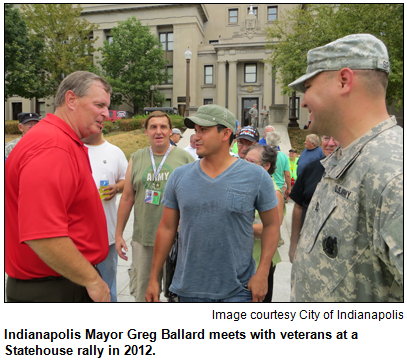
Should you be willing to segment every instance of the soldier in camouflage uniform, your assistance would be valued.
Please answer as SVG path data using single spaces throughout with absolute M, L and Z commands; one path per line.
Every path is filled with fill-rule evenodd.
M 264 107 L 260 113 L 261 115 L 261 126 L 262 128 L 266 127 L 269 123 L 269 119 L 268 121 L 270 111 L 269 110 L 265 105 Z
M 40 118 L 39 114 L 33 113 L 28 113 L 24 112 L 18 114 L 18 118 L 19 122 L 18 127 L 21 132 L 22 132 L 22 136 L 23 136 L 35 125 L 39 122 Z M 15 146 L 21 138 L 22 137 L 19 137 L 5 144 L 5 157 L 8 157 L 11 151 Z
M 15 146 L 21 138 L 22 137 L 19 137 L 5 144 L 5 157 L 7 158 L 9 155 L 11 151 Z
M 250 125 L 255 128 L 258 128 L 258 113 L 257 106 L 255 103 L 251 109 L 250 109 L 249 113 L 251 121 Z
M 369 34 L 350 35 L 308 52 L 308 66 L 306 74 L 288 86 L 305 93 L 302 106 L 309 109 L 311 122 L 310 129 L 313 133 L 330 135 L 342 144 L 332 154 L 321 162 L 325 168 L 325 172 L 315 192 L 309 207 L 293 262 L 291 300 L 298 302 L 378 302 L 403 301 L 403 170 L 402 129 L 396 125 L 395 117 L 388 116 L 385 103 L 385 94 L 390 66 L 386 47 L 380 40 Z

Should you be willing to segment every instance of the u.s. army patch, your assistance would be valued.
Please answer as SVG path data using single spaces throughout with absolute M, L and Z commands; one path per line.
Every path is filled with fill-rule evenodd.
M 349 198 L 352 193 L 352 192 L 346 189 L 345 188 L 338 185 L 335 185 L 335 193 L 339 194 L 342 197 L 348 200 L 349 200 Z
M 338 250 L 337 239 L 338 238 L 329 236 L 322 241 L 323 250 L 328 257 L 332 258 L 336 258 L 338 254 Z

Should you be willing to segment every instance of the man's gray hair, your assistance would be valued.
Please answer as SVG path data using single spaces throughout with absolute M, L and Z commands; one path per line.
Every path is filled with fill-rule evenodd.
M 55 107 L 61 107 L 65 102 L 65 94 L 70 90 L 76 94 L 79 98 L 86 96 L 91 85 L 95 82 L 99 82 L 103 87 L 106 92 L 110 94 L 112 93 L 112 87 L 107 83 L 105 79 L 93 73 L 84 71 L 77 71 L 67 76 L 61 83 L 58 89 L 55 99 Z
M 266 141 L 267 145 L 271 146 L 276 147 L 279 145 L 281 138 L 280 133 L 275 131 L 267 133 L 266 137 Z
M 311 134 L 309 135 L 305 138 L 309 140 L 308 141 L 312 143 L 317 147 L 320 145 L 320 141 L 319 137 L 315 134 Z
M 267 129 L 271 129 L 273 132 L 275 129 L 273 126 L 269 125 L 268 125 L 265 127 L 265 131 Z

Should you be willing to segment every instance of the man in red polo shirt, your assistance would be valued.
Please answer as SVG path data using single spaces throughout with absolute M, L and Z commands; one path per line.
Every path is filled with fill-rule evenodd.
M 109 288 L 100 276 L 95 266 L 106 258 L 108 251 L 108 240 L 106 220 L 100 198 L 92 176 L 87 149 L 80 140 L 101 130 L 104 121 L 108 116 L 111 88 L 104 79 L 92 73 L 82 71 L 73 73 L 64 79 L 59 88 L 55 100 L 56 110 L 54 114 L 49 114 L 15 146 L 5 165 L 5 269 L 8 276 L 6 292 L 8 302 L 85 302 L 110 300 Z

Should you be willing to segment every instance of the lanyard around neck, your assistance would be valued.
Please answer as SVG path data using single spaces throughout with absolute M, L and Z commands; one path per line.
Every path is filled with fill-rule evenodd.
M 171 149 L 171 144 L 170 144 L 168 149 L 165 154 L 157 170 L 156 167 L 154 159 L 154 155 L 152 149 L 151 145 L 150 147 L 150 156 L 152 164 L 153 170 L 153 181 L 155 181 L 159 174 L 163 165 L 164 165 L 166 159 Z

